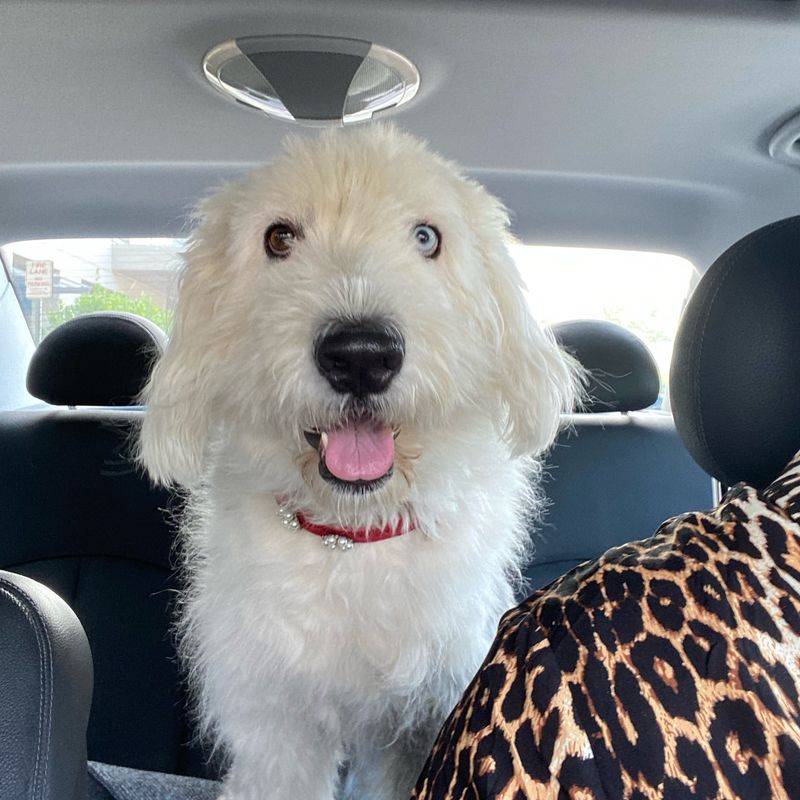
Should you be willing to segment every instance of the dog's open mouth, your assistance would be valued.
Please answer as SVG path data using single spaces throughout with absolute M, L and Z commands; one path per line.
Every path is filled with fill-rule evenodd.
M 383 485 L 392 476 L 395 454 L 395 439 L 398 432 L 389 425 L 371 418 L 358 418 L 327 430 L 304 431 L 305 439 L 319 452 L 319 472 L 322 478 L 338 489 L 344 491 L 362 493 L 373 491 Z

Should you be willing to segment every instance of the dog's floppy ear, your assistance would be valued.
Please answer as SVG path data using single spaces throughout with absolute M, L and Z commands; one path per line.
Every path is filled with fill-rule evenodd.
M 480 206 L 484 224 L 476 229 L 491 235 L 479 237 L 479 248 L 487 271 L 491 295 L 490 330 L 497 348 L 497 357 L 493 365 L 493 381 L 497 395 L 506 412 L 505 419 L 500 422 L 503 434 L 515 455 L 536 454 L 551 446 L 558 431 L 561 413 L 572 411 L 580 400 L 584 378 L 581 366 L 559 347 L 550 331 L 542 329 L 531 315 L 523 291 L 523 282 L 507 246 L 513 240 L 508 231 L 508 214 L 500 202 L 479 187 L 473 185 L 480 197 L 472 196 L 472 202 Z
M 215 321 L 215 304 L 222 295 L 225 279 L 222 266 L 228 239 L 228 224 L 225 199 L 215 196 L 203 202 L 198 209 L 198 222 L 184 255 L 185 264 L 181 275 L 179 296 L 172 330 L 166 350 L 155 366 L 139 401 L 147 407 L 137 446 L 137 458 L 155 482 L 162 485 L 175 484 L 190 486 L 202 476 L 205 451 L 208 443 L 212 409 L 217 391 L 214 370 L 214 353 L 220 349 L 220 334 Z

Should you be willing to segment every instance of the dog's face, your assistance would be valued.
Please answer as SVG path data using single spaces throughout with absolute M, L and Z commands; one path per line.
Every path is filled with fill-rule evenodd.
M 172 339 L 145 392 L 149 410 L 141 437 L 141 458 L 156 480 L 194 484 L 202 474 L 211 449 L 254 484 L 291 496 L 321 515 L 359 509 L 373 518 L 388 519 L 400 512 L 414 484 L 417 461 L 456 427 L 490 419 L 515 455 L 546 448 L 556 432 L 559 412 L 573 401 L 573 366 L 529 316 L 507 248 L 507 218 L 499 203 L 418 141 L 389 127 L 374 126 L 353 133 L 331 132 L 313 141 L 291 140 L 276 164 L 254 173 L 206 201 L 188 249 Z

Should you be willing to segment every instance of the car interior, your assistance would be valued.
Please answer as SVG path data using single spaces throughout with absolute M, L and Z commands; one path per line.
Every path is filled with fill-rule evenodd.
M 197 201 L 223 182 L 272 159 L 286 135 L 315 136 L 324 123 L 271 117 L 241 98 L 224 97 L 203 58 L 224 43 L 255 36 L 336 37 L 391 49 L 413 65 L 420 84 L 396 109 L 326 124 L 369 125 L 384 119 L 421 136 L 507 204 L 533 311 L 589 373 L 588 400 L 565 420 L 558 440 L 542 461 L 543 516 L 530 519 L 530 546 L 519 599 L 611 548 L 648 536 L 671 516 L 712 506 L 721 489 L 712 469 L 692 458 L 670 413 L 683 399 L 669 389 L 669 364 L 681 310 L 702 276 L 726 250 L 754 230 L 800 213 L 800 95 L 796 81 L 800 36 L 800 5 L 794 0 L 548 0 L 345 2 L 255 0 L 0 0 L 2 145 L 0 149 L 0 635 L 5 643 L 0 652 L 0 798 L 213 798 L 225 759 L 198 737 L 171 630 L 180 580 L 174 551 L 182 493 L 154 487 L 132 461 L 132 441 L 144 413 L 137 398 L 167 337 L 179 259 Z M 775 297 L 757 311 L 766 318 L 789 313 Z

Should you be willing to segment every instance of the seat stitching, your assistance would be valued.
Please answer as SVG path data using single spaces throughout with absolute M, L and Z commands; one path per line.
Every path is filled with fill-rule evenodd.
M 47 731 L 43 730 L 43 711 L 44 707 L 46 659 L 42 642 L 43 638 L 48 646 L 48 655 L 51 655 L 48 637 L 42 635 L 40 628 L 42 622 L 32 614 L 29 608 L 24 605 L 14 593 L 17 592 L 27 600 L 33 608 L 36 604 L 33 599 L 21 588 L 5 579 L 0 578 L 0 588 L 23 613 L 31 625 L 35 633 L 40 659 L 40 694 L 39 699 L 40 711 L 38 719 L 37 746 L 33 785 L 29 796 L 35 798 L 42 796 L 38 790 L 41 785 L 46 785 L 46 763 L 44 780 L 42 783 L 42 742 L 47 732 L 51 731 L 52 719 L 52 670 L 50 677 L 50 694 L 47 717 L 48 722 Z

